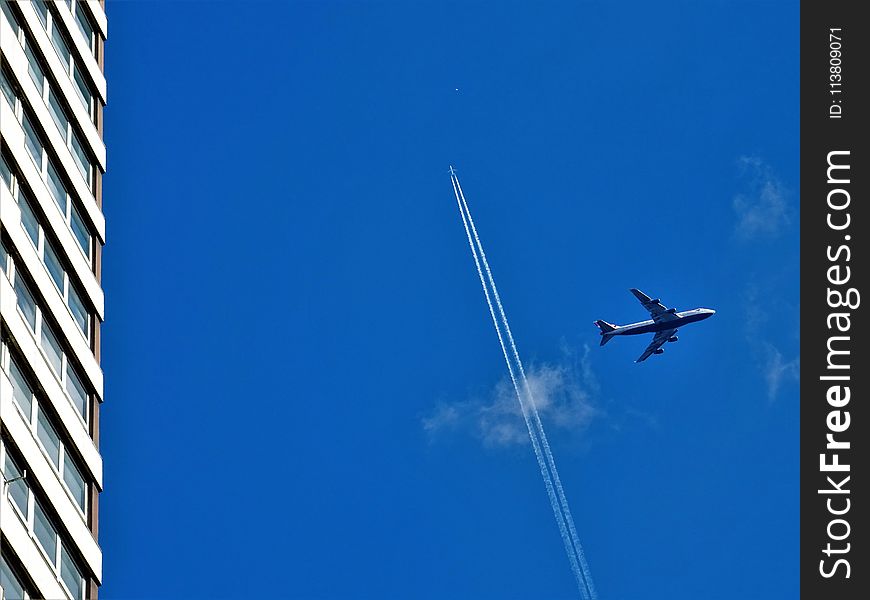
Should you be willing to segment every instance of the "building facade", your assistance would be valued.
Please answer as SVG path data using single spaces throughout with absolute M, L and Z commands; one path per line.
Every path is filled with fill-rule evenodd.
M 102 555 L 98 540 L 98 495 L 102 487 L 102 461 L 99 449 L 99 416 L 103 393 L 103 376 L 100 364 L 100 330 L 104 308 L 100 277 L 101 251 L 106 236 L 101 194 L 107 154 L 102 139 L 102 116 L 107 94 L 102 60 L 107 29 L 104 0 L 0 0 L 0 269 L 0 486 L 0 595 L 1 599 L 38 598 L 83 600 L 96 598 L 102 575 Z

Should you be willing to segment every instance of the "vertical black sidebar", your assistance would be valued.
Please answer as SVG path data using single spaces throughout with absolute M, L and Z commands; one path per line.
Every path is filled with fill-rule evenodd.
M 867 240 L 870 235 L 870 167 L 867 82 L 870 66 L 867 56 L 870 21 L 859 18 L 860 2 L 823 2 L 818 0 L 801 2 L 801 99 L 801 426 L 801 541 L 800 556 L 802 597 L 811 599 L 844 600 L 870 599 L 870 533 L 868 529 L 870 474 L 866 466 L 870 452 L 870 410 L 870 362 L 867 357 L 870 292 L 866 286 L 868 269 Z

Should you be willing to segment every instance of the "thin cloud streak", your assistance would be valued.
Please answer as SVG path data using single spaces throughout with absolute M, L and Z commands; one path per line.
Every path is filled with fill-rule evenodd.
M 782 384 L 786 381 L 791 381 L 798 382 L 800 373 L 800 356 L 786 362 L 780 350 L 770 343 L 764 343 L 765 362 L 763 371 L 767 387 L 767 397 L 770 402 L 775 400 Z
M 782 183 L 769 166 L 759 157 L 742 156 L 738 161 L 743 176 L 748 182 L 749 189 L 733 198 L 732 205 L 737 217 L 735 233 L 740 240 L 751 240 L 777 237 L 791 222 L 792 210 L 787 200 L 787 195 Z
M 764 300 L 757 286 L 751 285 L 744 294 L 745 337 L 757 360 L 758 365 L 766 386 L 766 397 L 769 402 L 775 401 L 783 385 L 788 382 L 800 382 L 800 359 L 799 355 L 792 359 L 787 359 L 777 345 L 767 339 L 760 337 L 766 330 L 766 325 L 770 319 L 770 315 L 764 308 L 769 300 Z

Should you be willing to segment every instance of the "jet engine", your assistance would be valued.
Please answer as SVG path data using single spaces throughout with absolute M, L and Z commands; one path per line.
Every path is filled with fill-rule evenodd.
M 666 341 L 671 342 L 677 342 L 678 340 L 678 336 L 672 336 Z
M 659 355 L 664 353 L 664 350 L 660 348 L 653 351 L 653 354 Z
M 668 309 L 667 312 L 669 314 L 675 314 L 676 312 L 676 308 L 670 308 L 672 309 Z

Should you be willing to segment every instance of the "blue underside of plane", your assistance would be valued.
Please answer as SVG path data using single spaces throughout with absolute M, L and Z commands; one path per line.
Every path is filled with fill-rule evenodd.
M 685 325 L 703 320 L 709 318 L 713 313 L 701 313 L 678 318 L 665 322 L 651 322 L 647 325 L 644 325 L 635 329 L 631 329 L 624 332 L 614 332 L 620 335 L 635 335 L 647 333 L 653 333 L 677 329 Z

